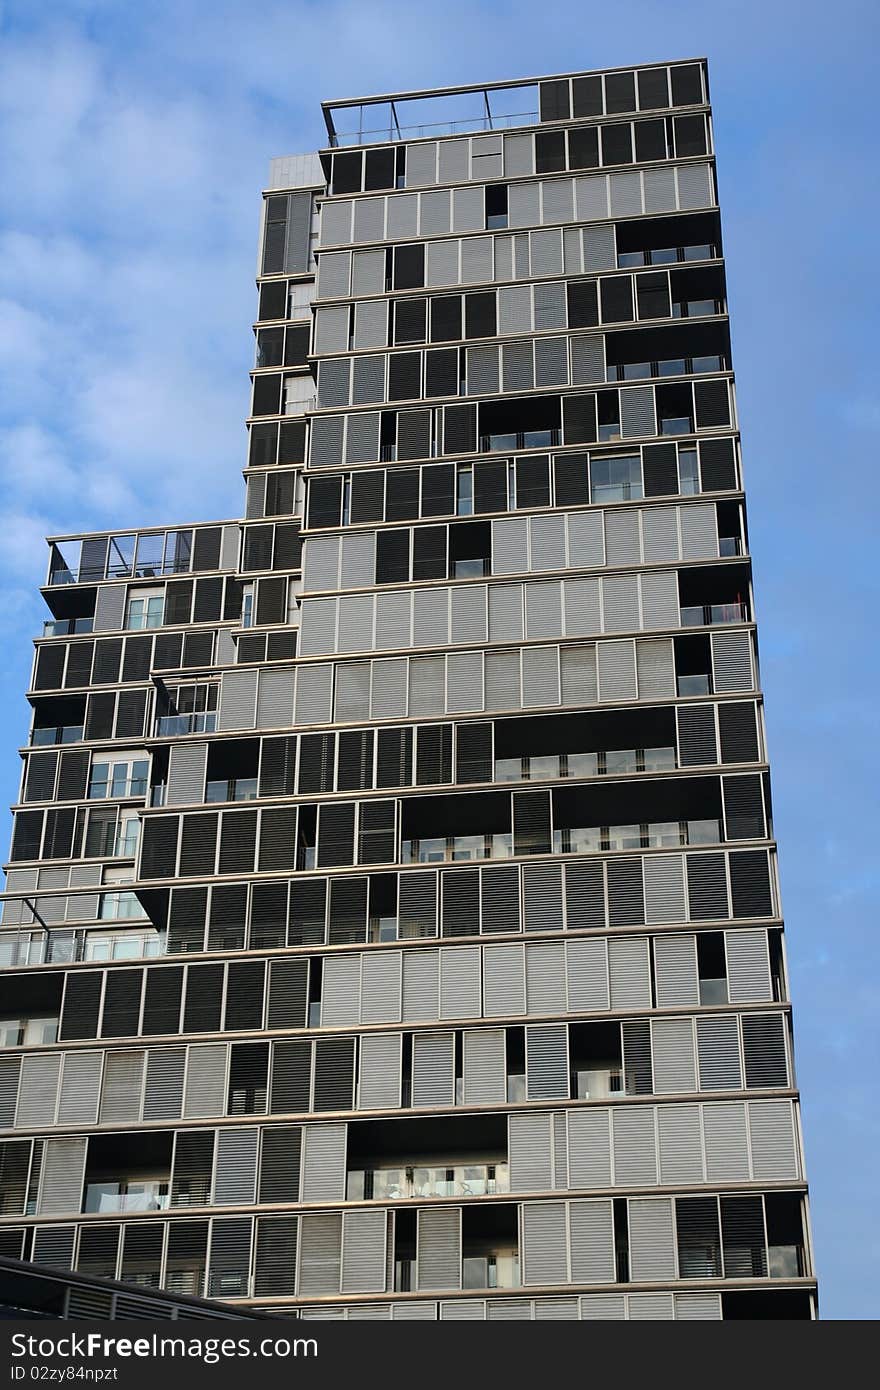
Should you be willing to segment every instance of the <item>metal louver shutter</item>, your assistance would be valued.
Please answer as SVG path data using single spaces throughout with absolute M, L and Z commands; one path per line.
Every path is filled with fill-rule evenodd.
M 347 1125 L 304 1125 L 302 1133 L 302 1176 L 301 1201 L 334 1201 L 345 1198 L 347 1139 Z
M 96 1123 L 101 1082 L 102 1056 L 101 1052 L 70 1052 L 65 1055 L 58 1110 L 58 1124 L 71 1123 L 91 1124 Z
M 552 850 L 550 793 L 545 791 L 533 792 L 513 792 L 513 834 L 515 855 L 547 854 Z
M 341 1267 L 342 1213 L 329 1213 L 317 1215 L 304 1215 L 300 1219 L 299 1244 L 299 1270 L 298 1291 L 300 1295 L 319 1295 L 339 1292 Z
M 610 1007 L 607 945 L 605 939 L 569 941 L 566 945 L 568 1008 L 573 1013 L 589 1013 L 606 1011 Z
M 522 1279 L 524 1285 L 566 1283 L 568 1279 L 566 1228 L 566 1204 L 559 1202 L 524 1203 L 522 1209 Z
M 790 1100 L 750 1102 L 747 1108 L 753 1174 L 754 1180 L 763 1182 L 797 1181 L 800 1177 L 794 1112 Z
M 299 1126 L 274 1126 L 263 1128 L 259 1174 L 259 1203 L 284 1202 L 295 1202 L 299 1200 L 300 1183 L 301 1131 Z
M 306 1026 L 308 965 L 307 961 L 289 960 L 276 960 L 269 963 L 269 981 L 267 1019 L 267 1028 L 298 1028 Z
M 386 1287 L 386 1236 L 388 1224 L 385 1211 L 381 1210 L 347 1211 L 343 1215 L 342 1262 L 341 1292 L 383 1292 Z
M 725 933 L 728 987 L 730 1003 L 770 1001 L 773 997 L 767 935 L 765 930 L 735 931 Z
M 731 840 L 763 838 L 766 833 L 761 780 L 760 775 L 723 776 L 726 835 Z
M 508 1149 L 510 1169 L 510 1188 L 512 1192 L 543 1191 L 553 1188 L 552 1157 L 551 1114 L 534 1113 L 511 1113 L 508 1117 Z
M 563 1024 L 526 1027 L 526 1049 L 527 1093 L 528 1099 L 547 1099 L 568 1097 L 570 1093 L 568 1054 L 568 1028 Z
M 460 868 L 456 870 L 446 870 L 441 873 L 442 896 L 441 933 L 444 937 L 468 936 L 478 934 L 480 929 L 479 902 L 479 870 Z
M 45 1140 L 44 1146 L 38 1210 L 40 1214 L 49 1214 L 80 1211 L 82 1206 L 87 1144 L 86 1138 Z
M 610 1110 L 606 1108 L 572 1110 L 568 1112 L 568 1151 L 569 1185 L 572 1190 L 608 1187 L 612 1185 L 611 1162 Z
M 32 1255 L 33 1261 L 51 1268 L 69 1270 L 73 1268 L 73 1249 L 76 1230 L 75 1226 L 35 1227 Z
M 650 924 L 678 922 L 687 920 L 684 880 L 684 862 L 681 854 L 646 856 L 643 861 L 646 907 L 646 922 Z
M 654 1186 L 657 1181 L 657 1160 L 655 1126 L 655 1112 L 653 1107 L 619 1107 L 612 1110 L 612 1124 L 615 1186 Z
M 455 1102 L 454 1033 L 417 1033 L 412 1038 L 412 1108 L 418 1108 L 453 1106 Z
M 147 1063 L 143 1113 L 144 1120 L 181 1118 L 186 1050 L 183 1046 L 174 1048 L 150 1049 L 147 1054 Z
M 360 1041 L 360 1055 L 358 1108 L 362 1110 L 398 1109 L 401 1103 L 402 1040 L 400 1034 L 371 1034 L 363 1034 Z
M 702 1139 L 700 1109 L 699 1105 L 666 1105 L 657 1108 L 660 1172 L 660 1183 L 668 1184 L 702 1183 L 704 1179 Z
M 774 915 L 773 898 L 767 851 L 763 850 L 735 852 L 729 855 L 733 917 L 764 917 Z
M 693 1030 L 693 1024 L 691 1018 L 655 1019 L 651 1022 L 654 1089 L 656 1094 L 685 1093 L 697 1090 L 695 1068 Z
M 439 1018 L 439 953 L 433 950 L 427 951 L 407 951 L 403 953 L 403 982 L 402 1015 L 405 1021 L 433 1021 Z
M 658 1281 L 676 1278 L 676 1251 L 675 1232 L 671 1198 L 640 1198 L 628 1200 L 630 1277 L 635 1281 Z
M 526 1011 L 523 946 L 519 944 L 487 945 L 483 948 L 484 1014 L 487 1018 L 523 1015 Z
M 256 1187 L 258 1130 L 254 1127 L 219 1129 L 217 1139 L 217 1173 L 214 1190 L 213 1203 L 219 1206 L 228 1205 L 232 1206 L 249 1205 L 255 1201 Z
M 527 1002 L 527 1011 L 529 1015 L 565 1013 L 567 1008 L 566 990 L 565 945 L 562 941 L 525 946 Z
M 376 953 L 365 953 L 362 960 L 361 1022 L 366 1023 L 393 1022 L 399 1021 L 401 1009 L 401 953 L 397 951 Z
M 523 865 L 523 927 L 526 932 L 535 932 L 559 930 L 563 927 L 562 866 L 558 864 Z
M 701 1090 L 738 1090 L 742 1088 L 742 1079 L 739 1044 L 739 1033 L 736 1016 L 725 1016 L 697 1018 L 697 1043 Z
M 210 1255 L 208 1275 L 208 1297 L 226 1297 L 245 1296 L 249 1293 L 252 1233 L 253 1222 L 251 1218 L 230 1217 L 226 1218 L 216 1218 L 212 1221 Z
M 503 1103 L 507 1098 L 505 1031 L 501 1029 L 465 1030 L 463 1037 L 463 1103 L 467 1105 L 481 1105 Z
M 571 1280 L 580 1284 L 614 1283 L 617 1277 L 615 1252 L 613 1207 L 610 1199 L 596 1200 L 577 1200 L 569 1203 L 569 1231 Z M 609 1316 L 606 1308 L 600 1316 Z
M 135 1120 L 140 1119 L 146 1053 L 142 1050 L 125 1052 L 109 1052 L 105 1059 L 104 1073 L 99 1117 L 100 1123 Z
M 763 1203 L 760 1196 L 743 1196 L 739 1197 L 722 1197 L 721 1202 L 721 1219 L 724 1278 L 745 1278 L 766 1277 L 768 1271 Z
M 702 1110 L 707 1182 L 748 1181 L 751 1175 L 748 1140 L 746 1130 L 746 1106 L 740 1102 L 702 1105 Z
M 269 1295 L 275 1296 L 292 1295 L 295 1291 L 296 1256 L 298 1221 L 297 1216 L 260 1218 L 256 1224 L 256 1239 L 254 1285 L 254 1296 Z
M 718 716 L 721 746 L 721 760 L 725 763 L 752 762 L 760 760 L 756 722 L 756 707 L 753 701 L 739 702 L 723 703 L 718 705 Z
M 630 640 L 599 642 L 596 647 L 598 662 L 599 684 L 599 696 L 603 703 L 637 699 L 634 643 Z
M 713 678 L 713 689 L 718 694 L 755 689 L 752 667 L 752 635 L 744 630 L 711 634 Z
M 402 939 L 437 936 L 437 874 L 432 872 L 417 872 L 400 875 L 398 882 L 398 929 Z
M 645 909 L 642 864 L 641 857 L 631 859 L 609 860 L 607 864 L 609 913 L 609 922 L 612 927 L 639 925 L 645 922 Z
M 684 767 L 716 764 L 718 759 L 715 724 L 715 705 L 710 704 L 680 706 L 677 710 L 678 742 L 678 756 L 680 766 Z
M 482 900 L 482 931 L 496 933 L 520 931 L 520 905 L 519 868 L 515 865 L 497 865 L 482 868 L 480 872 Z
M 173 745 L 170 751 L 168 779 L 166 801 L 166 805 L 198 804 L 204 800 L 205 780 L 208 748 L 207 744 L 181 744 Z
M 623 936 L 608 939 L 609 973 L 612 1009 L 652 1007 L 648 938 L 643 937 Z
M 103 972 L 97 971 L 75 972 L 66 973 L 64 998 L 59 1036 L 59 1040 L 86 1039 L 98 1037 L 98 1023 L 103 983 Z
M 566 864 L 565 871 L 566 921 L 569 930 L 605 928 L 606 923 L 604 869 L 601 863 L 581 863 Z
M 223 1044 L 205 1044 L 191 1046 L 188 1051 L 183 1113 L 185 1118 L 192 1118 L 223 1115 L 226 1109 L 226 1094 L 227 1046 Z
M 479 947 L 443 948 L 440 952 L 440 1019 L 478 1018 L 481 1014 L 481 964 Z
M 729 915 L 725 856 L 720 853 L 690 854 L 686 855 L 690 920 L 694 921 L 726 919 Z
M 312 1044 L 306 1041 L 274 1042 L 272 1050 L 272 1078 L 269 1111 L 274 1114 L 285 1114 L 302 1113 L 309 1109 L 311 1070 Z
M 419 1290 L 432 1289 L 456 1289 L 461 1287 L 461 1208 L 453 1207 L 446 1209 L 422 1209 L 417 1212 L 417 1282 Z
M 349 1110 L 353 1108 L 354 1090 L 355 1043 L 354 1038 L 336 1038 L 316 1041 L 315 1049 L 314 1111 Z
M 658 1008 L 680 1007 L 700 1004 L 696 947 L 696 937 L 692 935 L 664 935 L 654 937 L 654 951 L 656 986 L 656 1002 Z
M 742 1029 L 746 1087 L 750 1089 L 784 1087 L 789 1084 L 787 1058 L 785 1018 L 780 1014 L 759 1014 L 746 1014 L 742 1018 Z
M 220 708 L 218 718 L 218 727 L 221 731 L 225 730 L 254 727 L 258 672 L 255 670 L 225 671 L 221 678 Z

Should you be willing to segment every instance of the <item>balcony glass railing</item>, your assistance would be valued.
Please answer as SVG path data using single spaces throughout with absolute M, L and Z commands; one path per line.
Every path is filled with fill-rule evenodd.
M 803 1277 L 806 1272 L 804 1250 L 801 1245 L 768 1245 L 768 1273 L 770 1278 L 790 1278 Z
M 710 674 L 679 675 L 677 683 L 679 696 L 702 696 L 712 693 L 712 683 Z
M 57 1041 L 58 1017 L 52 1018 L 21 1018 L 0 1020 L 0 1048 L 23 1047 L 50 1045 Z
M 571 853 L 584 854 L 719 843 L 721 839 L 721 826 L 717 818 L 663 823 L 649 823 L 560 829 L 553 832 L 553 853 Z
M 529 756 L 496 760 L 494 767 L 494 780 L 503 782 L 565 778 L 586 778 L 622 775 L 637 772 L 659 772 L 676 770 L 675 751 L 672 746 L 646 749 L 608 750 L 597 752 Z
M 116 1213 L 150 1212 L 166 1209 L 169 1201 L 167 1181 L 152 1180 L 126 1183 L 107 1181 L 86 1184 L 85 1212 Z
M 514 432 L 480 436 L 480 452 L 508 452 L 521 449 L 546 448 L 558 446 L 561 442 L 561 431 L 557 428 L 551 428 L 520 432 Z
M 462 1261 L 462 1288 L 467 1289 L 477 1289 L 514 1288 L 520 1285 L 519 1263 L 518 1256 L 512 1253 L 499 1253 L 483 1256 L 472 1256 L 464 1255 Z
M 206 802 L 242 801 L 256 799 L 258 794 L 258 786 L 257 777 L 252 778 L 235 778 L 207 782 L 205 798 Z
M 401 858 L 403 863 L 431 863 L 511 857 L 513 852 L 512 836 L 508 832 L 472 835 L 424 838 L 403 841 Z
M 718 605 L 702 605 L 681 607 L 681 626 L 696 626 L 738 623 L 748 621 L 746 605 L 740 601 Z
M 48 637 L 90 633 L 93 629 L 93 617 L 84 617 L 73 619 L 56 619 L 43 622 L 42 637 Z
M 509 1169 L 507 1164 L 487 1164 L 444 1166 L 418 1166 L 382 1169 L 352 1170 L 347 1174 L 347 1200 L 404 1200 L 410 1198 L 455 1197 L 474 1197 L 509 1192 Z
M 74 743 L 82 740 L 84 731 L 84 725 L 73 725 L 69 726 L 41 727 L 32 729 L 30 742 L 32 746 L 38 746 Z
M 155 723 L 157 736 L 215 732 L 217 715 L 216 711 L 202 711 L 183 714 L 160 716 Z
M 621 1095 L 624 1091 L 624 1081 L 622 1069 L 618 1064 L 608 1064 L 604 1066 L 595 1066 L 574 1070 L 574 1093 L 577 1099 L 606 1099 L 614 1095 Z
M 0 968 L 16 968 L 27 965 L 71 963 L 86 960 L 134 959 L 159 956 L 164 953 L 165 937 L 153 930 L 140 932 L 98 933 L 86 929 L 45 931 L 44 930 L 0 931 Z

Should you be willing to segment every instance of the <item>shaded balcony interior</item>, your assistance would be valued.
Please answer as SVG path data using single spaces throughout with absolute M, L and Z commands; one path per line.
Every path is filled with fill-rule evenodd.
M 72 696 L 40 697 L 33 700 L 33 718 L 30 739 L 31 746 L 60 745 L 81 741 L 83 737 L 86 712 L 86 696 Z
M 720 217 L 716 211 L 694 214 L 619 221 L 616 226 L 618 264 L 619 268 L 637 268 L 645 266 L 667 266 L 716 258 L 721 255 L 721 236 Z
M 258 770 L 260 743 L 258 739 L 212 741 L 208 751 L 206 788 L 205 797 L 206 802 L 220 802 L 250 800 L 258 796 Z
M 716 776 L 659 781 L 643 780 L 592 786 L 587 783 L 541 791 L 515 794 L 513 811 L 508 793 L 494 792 L 427 797 L 403 801 L 401 811 L 402 863 L 424 863 L 509 857 L 513 855 L 586 853 L 719 843 L 722 838 L 720 782 Z
M 518 449 L 547 448 L 561 443 L 561 400 L 558 395 L 548 396 L 509 397 L 480 403 L 479 412 L 480 448 L 483 452 L 508 452 Z
M 606 334 L 605 348 L 608 380 L 624 382 L 660 377 L 671 377 L 716 372 L 728 369 L 730 362 L 729 332 L 726 323 L 695 323 L 656 328 L 643 328 Z M 712 303 L 711 299 L 704 304 L 708 313 Z
M 450 525 L 416 527 L 412 532 L 412 552 L 410 556 L 410 533 L 408 529 L 380 530 L 377 535 L 376 562 L 376 584 L 386 584 L 442 578 L 478 578 L 491 573 L 491 522 L 472 521 Z
M 165 1209 L 170 1201 L 173 1132 L 147 1131 L 138 1135 L 136 1145 L 129 1134 L 93 1135 L 89 1138 L 85 1176 L 84 1211 L 92 1213 L 146 1213 Z
M 748 564 L 710 565 L 678 570 L 678 585 L 682 627 L 723 625 L 751 621 L 750 591 L 750 573 Z
M 51 587 L 43 589 L 43 597 L 54 618 L 44 622 L 41 636 L 46 637 L 92 633 L 97 594 L 97 587 L 93 585 L 77 585 L 72 587 Z
M 0 1048 L 41 1046 L 56 1042 L 60 1017 L 64 976 L 61 972 L 43 974 L 0 977 Z
M 498 720 L 494 726 L 494 780 L 506 782 L 563 778 L 575 779 L 625 775 L 640 771 L 657 772 L 674 770 L 677 763 L 676 752 L 677 734 L 674 708 L 665 708 L 538 716 Z
M 219 681 L 203 681 L 170 686 L 163 681 L 157 681 L 156 714 L 156 736 L 175 736 L 193 733 L 214 732 L 216 725 L 219 690 Z
M 484 1204 L 475 1203 L 461 1208 L 461 1288 L 475 1290 L 518 1287 L 520 1283 L 519 1264 L 518 1209 L 515 1204 L 500 1203 Z M 418 1286 L 417 1238 L 417 1217 L 414 1211 L 395 1212 L 394 1229 L 394 1290 L 398 1292 L 415 1291 Z
M 346 1197 L 350 1200 L 397 1200 L 492 1195 L 509 1191 L 506 1118 L 499 1114 L 435 1117 L 360 1123 L 349 1127 Z

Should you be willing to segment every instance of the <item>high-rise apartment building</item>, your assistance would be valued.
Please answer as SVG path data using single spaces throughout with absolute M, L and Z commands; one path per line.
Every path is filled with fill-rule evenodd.
M 524 1319 L 813 1318 L 817 1304 L 806 1205 L 705 63 L 696 61 L 324 104 L 328 144 L 319 154 L 275 160 L 264 204 L 245 519 L 53 539 L 44 595 L 52 616 L 38 642 L 0 945 L 0 1253 L 307 1318 Z

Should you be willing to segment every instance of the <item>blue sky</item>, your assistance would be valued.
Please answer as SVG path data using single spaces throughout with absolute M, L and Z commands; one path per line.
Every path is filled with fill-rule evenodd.
M 443 0 L 443 4 L 340 0 L 153 0 L 145 6 L 122 0 L 0 0 L 0 475 L 3 492 L 0 534 L 1 804 L 15 797 L 28 713 L 22 695 L 43 610 L 35 588 L 44 575 L 46 533 L 239 515 L 259 198 L 271 156 L 308 150 L 321 141 L 320 98 L 704 55 L 709 57 L 769 733 L 804 1120 L 824 1317 L 877 1318 L 880 1240 L 876 1071 L 880 998 L 875 940 L 880 882 L 875 840 L 878 778 L 877 519 L 877 278 L 876 57 L 880 9 L 868 0 L 694 3 Z

